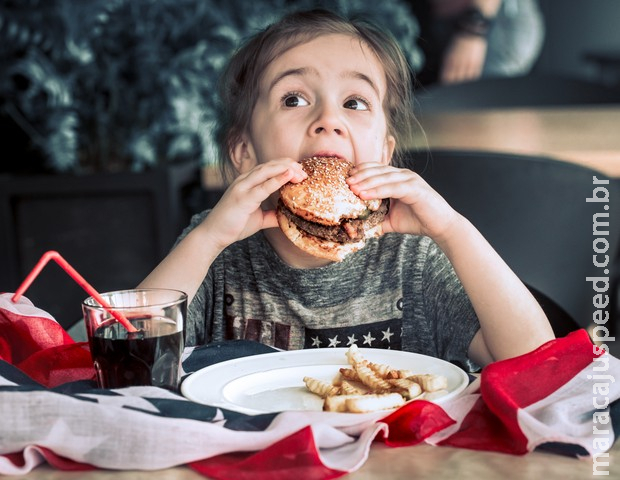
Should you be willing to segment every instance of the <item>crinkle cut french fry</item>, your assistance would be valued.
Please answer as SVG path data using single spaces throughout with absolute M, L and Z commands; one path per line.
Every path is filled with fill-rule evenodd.
M 376 393 L 385 392 L 390 390 L 390 384 L 385 380 L 376 375 L 370 368 L 364 365 L 360 365 L 356 365 L 356 370 L 362 383 L 367 386 Z
M 428 392 L 424 392 L 416 398 L 418 399 L 422 399 L 430 401 L 432 401 L 445 395 L 448 394 L 448 390 L 444 389 Z
M 443 376 L 439 375 L 429 374 L 418 374 L 407 377 L 407 378 L 421 385 L 423 391 L 428 392 L 432 392 L 447 389 L 447 378 Z
M 382 410 L 388 410 L 402 406 L 405 402 L 402 396 L 397 393 L 391 393 L 389 394 L 372 394 L 360 396 L 353 398 L 346 399 L 345 403 L 347 411 L 354 413 L 364 413 Z
M 367 366 L 381 378 L 385 379 L 394 378 L 398 378 L 398 372 L 388 365 L 375 363 L 371 362 L 367 362 Z
M 325 398 L 323 406 L 323 411 L 336 412 L 342 412 L 340 413 L 348 412 L 346 402 L 349 399 L 359 398 L 365 395 L 337 395 Z
M 343 380 L 340 386 L 339 395 L 361 395 L 369 393 L 368 389 L 364 386 L 357 383 L 357 382 L 353 383 L 347 380 Z
M 359 376 L 356 370 L 352 368 L 340 368 L 339 372 L 342 377 L 343 378 L 350 381 L 361 381 Z
M 356 344 L 352 344 L 348 350 L 345 355 L 346 355 L 348 362 L 351 365 L 361 364 L 366 362 L 358 348 Z
M 392 385 L 393 389 L 407 399 L 412 399 L 418 397 L 422 393 L 422 389 L 420 385 L 412 380 L 398 378 L 400 379 L 389 379 L 388 382 Z
M 303 378 L 304 382 L 309 391 L 323 398 L 327 397 L 331 395 L 337 395 L 339 390 L 338 387 L 328 382 L 307 376 Z

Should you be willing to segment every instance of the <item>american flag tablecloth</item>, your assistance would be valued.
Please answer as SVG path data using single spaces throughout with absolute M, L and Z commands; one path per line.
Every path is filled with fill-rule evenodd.
M 151 470 L 185 465 L 213 479 L 325 479 L 338 477 L 362 467 L 374 439 L 395 447 L 420 443 L 524 454 L 537 448 L 582 458 L 602 454 L 612 447 L 620 418 L 620 361 L 592 344 L 584 330 L 553 341 L 526 355 L 489 365 L 459 398 L 439 406 L 426 401 L 414 401 L 392 413 L 346 414 L 322 412 L 287 412 L 251 416 L 193 403 L 174 393 L 151 387 L 137 387 L 114 390 L 95 389 L 88 345 L 74 342 L 52 317 L 23 298 L 17 305 L 10 301 L 11 294 L 1 294 L 0 305 L 0 474 L 25 474 L 44 461 L 56 468 L 69 470 L 98 468 Z M 188 373 L 215 362 L 251 354 L 265 354 L 270 348 L 250 342 L 231 342 L 187 349 L 182 368 Z

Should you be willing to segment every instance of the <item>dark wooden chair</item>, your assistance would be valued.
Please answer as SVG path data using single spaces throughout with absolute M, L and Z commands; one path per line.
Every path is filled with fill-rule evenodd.
M 452 151 L 426 151 L 422 152 L 409 152 L 404 165 L 416 171 L 456 209 L 469 219 L 484 235 L 510 266 L 531 289 L 549 314 L 557 334 L 562 335 L 576 328 L 586 328 L 592 324 L 595 308 L 593 304 L 594 284 L 587 277 L 609 277 L 608 294 L 612 300 L 606 308 L 614 320 L 617 287 L 615 265 L 620 239 L 620 220 L 617 215 L 620 199 L 620 185 L 598 172 L 581 166 L 548 158 L 484 152 Z M 610 193 L 608 202 L 586 202 L 597 186 L 603 187 Z M 597 267 L 594 263 L 595 247 L 600 251 L 597 258 L 600 264 L 609 255 L 608 265 Z M 594 178 L 610 184 L 593 185 Z M 611 331 L 614 323 L 611 319 L 606 325 Z

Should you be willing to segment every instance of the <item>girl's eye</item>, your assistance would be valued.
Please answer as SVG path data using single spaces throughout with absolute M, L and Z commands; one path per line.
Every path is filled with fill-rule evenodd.
M 343 104 L 344 108 L 363 111 L 364 110 L 369 110 L 369 103 L 366 101 L 360 98 L 353 98 L 348 100 Z
M 309 105 L 309 104 L 304 98 L 297 94 L 288 94 L 283 98 L 283 102 L 284 106 L 294 108 L 294 107 L 305 106 Z

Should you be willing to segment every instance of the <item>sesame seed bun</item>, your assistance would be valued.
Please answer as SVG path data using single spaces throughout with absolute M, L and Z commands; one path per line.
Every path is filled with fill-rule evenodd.
M 281 199 L 284 205 L 295 214 L 307 220 L 325 225 L 339 225 L 345 218 L 357 218 L 369 210 L 378 210 L 381 200 L 375 200 L 367 202 L 356 196 L 345 181 L 354 165 L 346 160 L 335 157 L 313 157 L 302 160 L 301 164 L 308 177 L 300 183 L 287 183 L 280 190 Z
M 388 202 L 380 200 L 364 201 L 353 193 L 346 182 L 353 164 L 337 157 L 312 157 L 302 161 L 301 164 L 308 177 L 300 183 L 288 183 L 280 189 L 280 200 L 277 210 L 278 223 L 285 235 L 299 248 L 315 256 L 341 262 L 347 255 L 363 248 L 367 239 L 382 234 L 381 223 L 388 209 Z

